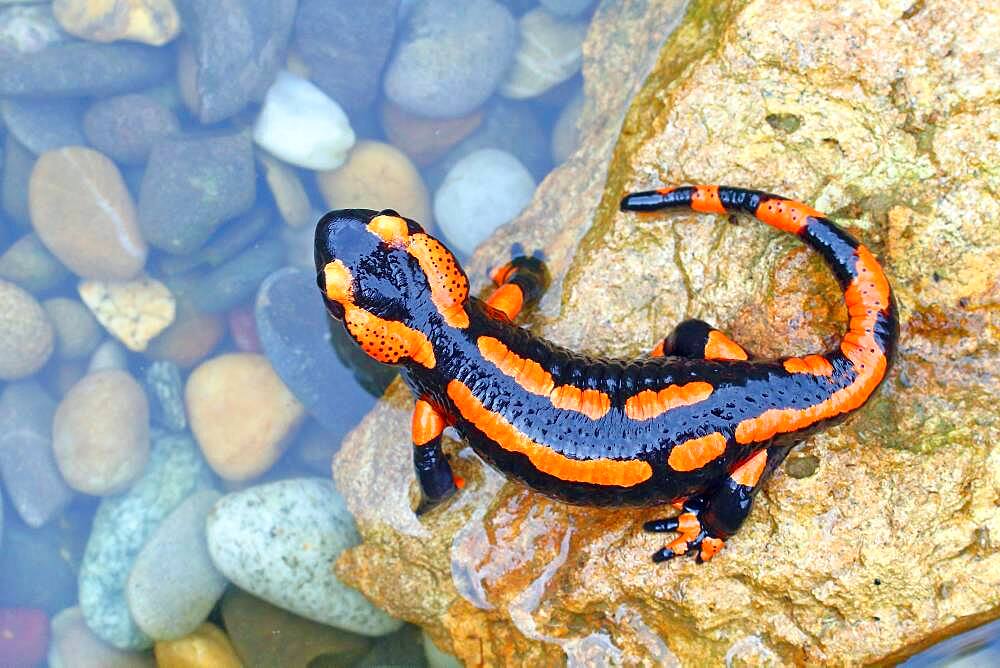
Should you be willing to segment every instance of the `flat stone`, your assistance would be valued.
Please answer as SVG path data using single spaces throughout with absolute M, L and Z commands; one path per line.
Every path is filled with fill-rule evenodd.
M 79 100 L 49 100 L 9 98 L 0 102 L 0 115 L 9 132 L 26 148 L 36 155 L 52 150 L 69 146 L 86 144 L 82 123 L 83 108 Z
M 81 611 L 78 607 L 64 609 L 51 620 L 51 641 L 48 658 L 50 668 L 156 668 L 153 658 L 149 653 L 123 651 L 109 645 L 93 634 L 87 626 Z
M 136 557 L 160 524 L 181 502 L 197 490 L 211 487 L 211 476 L 193 441 L 186 435 L 155 435 L 149 463 L 140 480 L 124 493 L 103 499 L 97 510 L 79 574 L 79 597 L 81 609 L 91 630 L 102 639 L 121 649 L 144 649 L 152 645 L 152 640 L 137 627 L 131 617 L 125 596 L 127 581 Z
M 175 0 L 190 44 L 196 70 L 191 92 L 185 99 L 193 114 L 203 123 L 214 123 L 238 113 L 253 99 L 259 99 L 271 84 L 283 60 L 295 17 L 296 0 Z
M 393 370 L 374 362 L 350 341 L 341 324 L 335 322 L 333 330 L 321 298 L 314 294 L 315 279 L 312 272 L 288 267 L 277 271 L 266 279 L 259 290 L 255 309 L 258 334 L 268 359 L 277 374 L 311 415 L 324 426 L 336 444 L 368 412 L 395 374 Z M 338 340 L 340 348 L 335 348 L 332 337 Z
M 164 284 L 151 278 L 145 277 L 137 280 L 124 282 L 80 281 L 78 291 L 82 300 L 104 328 L 133 351 L 144 351 L 150 341 L 173 322 L 176 314 L 176 303 L 174 297 Z
M 69 33 L 90 41 L 103 42 L 122 40 L 134 41 L 155 46 L 161 46 L 172 40 L 180 30 L 179 16 L 171 0 L 128 0 L 111 3 L 97 2 L 90 0 L 53 0 L 54 15 L 64 29 Z
M 217 570 L 210 559 L 205 540 L 205 518 L 220 496 L 215 490 L 203 490 L 188 497 L 163 520 L 137 555 L 128 578 L 125 592 L 131 616 L 140 629 L 155 640 L 174 640 L 194 632 L 207 617 L 227 586 L 227 581 Z
M 200 248 L 226 219 L 237 216 L 252 207 L 255 196 L 255 169 L 250 135 L 241 132 L 206 137 L 167 138 L 154 145 L 141 185 L 138 205 L 139 223 L 149 245 L 171 253 L 188 254 Z
M 330 566 L 344 550 L 357 543 L 358 536 L 351 517 L 331 481 L 317 478 L 300 478 L 261 485 L 226 496 L 215 507 L 207 521 L 208 547 L 216 566 L 238 586 L 284 609 L 312 620 L 352 632 L 370 636 L 386 635 L 403 625 L 374 607 L 356 591 L 343 585 L 331 571 Z
M 376 97 L 381 74 L 393 44 L 398 12 L 399 0 L 378 0 L 366 2 L 364 11 L 357 11 L 357 4 L 349 0 L 300 0 L 296 17 L 293 43 L 299 56 L 310 70 L 310 79 L 333 99 L 350 111 L 361 111 L 370 107 Z
M 516 25 L 509 11 L 492 0 L 474 0 L 459 4 L 444 0 L 421 0 L 413 8 L 407 19 L 393 57 L 384 73 L 384 91 L 389 99 L 410 112 L 427 117 L 442 118 L 462 116 L 471 112 L 487 100 L 500 83 L 511 62 L 517 41 Z
M 145 164 L 154 144 L 165 138 L 179 134 L 180 124 L 176 114 L 158 100 L 147 94 L 127 94 L 97 100 L 87 109 L 83 119 L 83 129 L 87 139 L 94 147 L 120 163 L 131 165 Z

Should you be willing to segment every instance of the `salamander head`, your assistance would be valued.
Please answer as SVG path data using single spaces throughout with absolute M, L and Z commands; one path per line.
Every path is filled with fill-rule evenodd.
M 410 359 L 426 366 L 433 366 L 433 353 L 428 338 L 431 329 L 441 325 L 468 326 L 465 308 L 469 283 L 451 252 L 445 246 L 425 232 L 419 224 L 391 210 L 346 209 L 328 212 L 318 223 L 315 240 L 317 281 L 330 314 L 343 321 L 350 335 L 372 357 L 385 363 L 398 363 Z

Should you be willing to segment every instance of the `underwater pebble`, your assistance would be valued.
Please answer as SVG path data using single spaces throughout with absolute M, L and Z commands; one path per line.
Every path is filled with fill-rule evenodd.
M 355 142 L 355 134 L 343 109 L 311 82 L 286 71 L 281 71 L 268 91 L 263 105 L 254 126 L 253 138 L 256 144 L 278 158 L 294 165 L 315 170 L 333 169 L 342 165 L 348 152 Z
M 0 394 L 0 475 L 12 505 L 26 525 L 35 528 L 44 525 L 61 512 L 73 499 L 73 492 L 66 484 L 57 467 L 52 446 L 52 422 L 57 402 L 34 380 L 10 383 Z
M 215 357 L 201 364 L 189 376 L 185 391 L 185 401 L 192 430 L 208 462 L 216 473 L 228 480 L 245 480 L 255 477 L 268 470 L 280 456 L 304 416 L 303 408 L 277 375 L 265 357 L 249 353 L 231 353 Z
M 102 332 L 98 323 L 91 313 L 79 300 L 62 297 L 46 299 L 42 304 L 55 328 L 56 338 L 56 352 L 61 359 L 79 359 L 89 356 L 101 342 Z
M 160 140 L 153 146 L 140 189 L 138 208 L 139 223 L 145 238 L 151 246 L 174 254 L 188 254 L 200 248 L 223 222 L 248 210 L 255 200 L 255 169 L 252 146 L 249 135 L 245 131 L 204 137 L 171 137 Z
M 143 164 L 148 158 L 154 144 L 160 140 L 178 134 L 181 129 L 176 113 L 149 95 L 139 94 L 128 94 L 97 100 L 88 108 L 83 118 L 83 128 L 87 138 L 94 147 L 120 163 L 131 165 Z
M 21 0 L 0 0 L 0 52 L 27 54 L 39 51 L 51 44 L 68 41 L 72 38 L 63 31 L 54 17 L 49 3 L 39 4 L 20 4 Z M 5 8 L 4 4 L 11 4 L 15 6 Z
M 30 668 L 36 665 L 45 657 L 49 640 L 49 620 L 43 611 L 29 608 L 11 609 L 0 608 L 0 666 L 7 668 Z
M 96 2 L 92 0 L 53 0 L 53 12 L 63 29 L 69 33 L 90 41 L 99 42 L 111 42 L 119 40 L 133 41 L 156 46 L 160 46 L 172 40 L 180 31 L 180 21 L 172 0 L 117 0 L 113 2 Z
M 577 16 L 583 13 L 595 4 L 595 0 L 539 0 L 539 3 L 547 10 L 553 14 L 559 16 Z
M 356 635 L 300 617 L 235 588 L 231 588 L 222 599 L 222 616 L 236 650 L 248 666 L 351 666 L 366 653 L 372 643 L 370 639 Z
M 582 62 L 582 45 L 588 26 L 587 22 L 556 18 L 543 9 L 539 8 L 528 12 L 519 19 L 520 41 L 514 63 L 500 89 L 501 94 L 511 99 L 525 99 L 538 96 L 571 77 L 579 70 Z
M 182 368 L 192 367 L 207 357 L 223 338 L 225 331 L 222 318 L 216 314 L 200 313 L 185 299 L 178 304 L 176 318 L 173 324 L 151 341 L 146 354 L 152 358 L 172 361 Z
M 66 269 L 44 246 L 34 233 L 28 233 L 17 240 L 6 249 L 0 257 L 0 278 L 17 284 L 29 292 L 35 294 L 45 292 L 58 286 L 71 275 Z
M 247 591 L 291 612 L 327 625 L 368 636 L 381 636 L 397 630 L 403 624 L 374 607 L 360 592 L 341 583 L 334 574 L 331 565 L 342 551 L 359 543 L 360 539 L 351 514 L 329 479 L 299 478 L 260 485 L 226 496 L 216 504 L 207 521 L 208 547 L 214 563 L 233 582 Z
M 276 206 L 286 224 L 294 227 L 308 224 L 314 222 L 309 198 L 295 169 L 263 152 L 258 152 L 257 158 L 261 164 L 267 184 L 270 190 Z
M 206 621 L 189 634 L 181 638 L 156 642 L 155 651 L 157 668 L 244 668 L 242 663 L 226 633 L 213 624 Z
M 426 663 L 423 656 L 422 637 L 419 628 L 408 624 L 391 634 L 376 639 L 373 647 L 361 660 L 354 664 L 351 668 L 380 668 L 392 666 L 405 666 L 409 668 L 426 668 Z
M 580 135 L 578 126 L 584 103 L 584 96 L 581 90 L 566 104 L 560 113 L 553 129 L 551 143 L 552 159 L 555 164 L 561 164 L 574 152 L 579 144 Z
M 535 190 L 535 183 L 530 173 L 513 155 L 496 149 L 482 149 L 465 157 L 453 167 L 436 193 L 434 199 L 435 217 L 443 233 L 453 247 L 468 255 L 497 228 L 513 220 L 529 203 Z
M 190 634 L 205 620 L 226 587 L 227 581 L 217 570 L 210 559 L 205 542 L 205 518 L 220 495 L 215 490 L 203 490 L 190 495 L 166 517 L 149 538 L 137 556 L 130 572 L 125 592 L 131 616 L 140 629 L 155 640 L 171 640 Z
M 241 352 L 259 353 L 263 351 L 256 329 L 256 321 L 252 307 L 244 305 L 233 309 L 227 313 L 227 322 L 230 335 L 236 348 Z
M 394 371 L 373 361 L 348 340 L 342 325 L 334 323 L 336 335 L 357 362 L 362 378 L 356 379 L 355 372 L 342 361 L 341 350 L 331 351 L 331 324 L 322 301 L 314 294 L 315 272 L 290 267 L 278 270 L 263 282 L 258 293 L 255 309 L 257 331 L 266 354 L 274 370 L 310 414 L 328 430 L 337 445 L 349 429 L 353 428 L 372 407 L 375 401 L 395 375 Z M 368 388 L 368 393 L 358 384 L 359 380 Z
M 85 147 L 68 147 L 43 153 L 35 164 L 29 186 L 29 201 L 31 221 L 40 239 L 53 254 L 72 271 L 83 278 L 101 280 L 126 280 L 135 276 L 145 264 L 147 248 L 136 221 L 135 205 L 118 169 L 112 161 L 101 153 Z
M 285 248 L 281 242 L 273 240 L 257 242 L 227 261 L 196 279 L 188 297 L 196 309 L 204 313 L 212 313 L 221 312 L 243 303 L 252 297 L 265 277 L 284 264 Z
M 105 370 L 125 370 L 128 365 L 127 354 L 122 345 L 115 340 L 111 339 L 107 339 L 99 345 L 91 356 L 87 368 L 87 373 L 92 373 Z
M 3 168 L 0 172 L 0 202 L 8 215 L 19 223 L 30 224 L 30 217 L 28 203 L 28 186 L 32 170 L 36 159 L 35 155 L 17 141 L 11 134 L 7 134 L 4 144 Z
M 48 658 L 50 668 L 155 668 L 153 657 L 148 653 L 122 651 L 109 645 L 93 634 L 87 626 L 79 607 L 72 607 L 59 612 L 51 621 L 51 641 Z
M 174 431 L 183 431 L 187 427 L 187 422 L 183 399 L 183 383 L 179 367 L 172 362 L 163 360 L 151 362 L 146 371 L 144 381 L 149 394 L 152 398 L 152 415 L 165 427 Z
M 131 619 L 124 590 L 135 559 L 143 546 L 163 520 L 186 498 L 197 490 L 211 487 L 211 476 L 193 441 L 188 436 L 177 434 L 156 434 L 149 462 L 141 478 L 124 493 L 103 499 L 98 507 L 84 555 L 79 577 L 79 594 L 80 606 L 89 627 L 102 639 L 121 649 L 146 649 L 153 641 L 141 631 Z
M 429 196 L 418 171 L 403 152 L 388 144 L 366 140 L 358 142 L 347 158 L 347 162 L 337 170 L 318 173 L 316 177 L 318 186 L 328 206 L 333 209 L 346 208 L 394 209 L 403 215 L 428 225 L 431 214 Z
M 55 338 L 54 329 L 46 313 L 39 303 L 28 293 L 12 283 L 0 280 L 0 380 L 15 380 L 33 374 L 47 362 L 53 351 Z
M 389 101 L 385 101 L 381 106 L 380 116 L 383 130 L 391 143 L 401 149 L 418 165 L 428 165 L 443 156 L 448 150 L 475 130 L 483 120 L 483 113 L 480 109 L 464 116 L 448 119 L 434 119 L 417 116 L 405 111 Z
M 149 342 L 173 322 L 176 314 L 176 303 L 174 297 L 163 283 L 146 277 L 136 280 L 123 282 L 82 281 L 78 286 L 78 292 L 82 300 L 103 327 L 131 350 L 144 351 Z
M 447 0 L 421 0 L 414 7 L 407 19 L 393 57 L 384 74 L 384 90 L 387 97 L 402 108 L 418 115 L 436 118 L 463 116 L 471 112 L 487 100 L 500 83 L 512 60 L 518 37 L 515 20 L 507 8 L 491 0 L 473 0 L 457 3 Z
M 0 117 L 10 133 L 27 149 L 37 155 L 47 151 L 74 145 L 83 145 L 87 143 L 82 128 L 82 108 L 78 100 L 45 100 L 12 98 L 0 101 Z
M 0 551 L 0 607 L 29 607 L 38 608 L 52 614 L 74 603 L 77 597 L 76 567 L 80 549 L 67 546 L 53 523 L 39 529 L 29 529 L 10 522 L 4 532 L 3 547 Z M 82 533 L 89 527 L 73 527 Z M 25 568 L 24 564 L 31 564 L 31 568 Z
M 433 641 L 426 631 L 422 631 L 423 647 L 426 661 L 429 668 L 462 668 L 462 663 L 454 656 L 440 649 Z
M 149 457 L 150 442 L 148 401 L 140 384 L 125 371 L 106 370 L 88 374 L 69 390 L 56 410 L 53 422 L 53 448 L 59 468 L 68 484 L 76 490 L 93 495 L 107 495 L 122 491 L 139 477 Z

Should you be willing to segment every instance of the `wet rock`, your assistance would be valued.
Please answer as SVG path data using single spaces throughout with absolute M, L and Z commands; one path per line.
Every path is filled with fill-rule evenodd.
M 0 172 L 0 202 L 7 214 L 17 221 L 26 225 L 30 223 L 28 203 L 28 185 L 35 160 L 35 156 L 15 139 L 11 133 L 6 135 L 4 145 L 3 168 Z
M 155 668 L 153 658 L 149 653 L 127 652 L 112 647 L 93 634 L 87 626 L 79 607 L 64 609 L 51 620 L 51 641 L 48 658 L 50 668 Z
M 580 141 L 578 126 L 585 99 L 583 93 L 579 92 L 568 102 L 560 113 L 553 130 L 551 146 L 553 164 L 562 164 L 576 149 Z
M 843 426 L 808 439 L 802 450 L 820 463 L 812 475 L 798 479 L 781 471 L 764 487 L 745 526 L 709 564 L 677 560 L 653 569 L 648 559 L 661 540 L 640 530 L 650 511 L 580 509 L 546 501 L 515 484 L 487 486 L 489 471 L 472 459 L 461 498 L 437 517 L 412 525 L 406 499 L 386 490 L 411 484 L 406 426 L 412 400 L 394 392 L 344 445 L 335 462 L 335 476 L 367 542 L 339 558 L 336 572 L 382 606 L 427 628 L 435 641 L 465 662 L 490 664 L 514 655 L 519 665 L 589 661 L 701 664 L 874 664 L 895 662 L 932 642 L 1000 614 L 998 546 L 983 537 L 997 531 L 997 374 L 1000 344 L 987 311 L 998 281 L 998 209 L 983 167 L 1000 159 L 997 145 L 975 139 L 998 118 L 991 16 L 946 4 L 926 4 L 908 19 L 901 8 L 851 2 L 823 8 L 793 2 L 777 16 L 759 1 L 720 5 L 698 1 L 687 10 L 684 26 L 663 44 L 676 3 L 627 3 L 624 8 L 598 11 L 584 51 L 587 101 L 580 119 L 581 148 L 548 178 L 518 222 L 499 231 L 468 266 L 472 276 L 515 241 L 545 251 L 556 282 L 533 321 L 534 331 L 580 351 L 633 356 L 649 349 L 653 336 L 692 314 L 718 325 L 766 357 L 820 350 L 843 330 L 845 314 L 838 285 L 798 241 L 750 221 L 734 227 L 714 216 L 686 215 L 648 219 L 617 213 L 615 203 L 627 190 L 694 181 L 772 187 L 837 215 L 884 259 L 900 302 L 906 304 L 896 370 L 874 400 Z M 795 133 L 770 125 L 768 114 L 800 115 Z M 943 60 L 954 34 L 962 34 L 962 50 Z M 642 80 L 622 130 L 622 111 Z M 519 537 L 514 550 L 498 535 Z M 435 584 L 410 588 L 415 577 Z M 378 484 L 378 502 L 365 489 Z
M 148 367 L 145 374 L 145 383 L 147 391 L 153 400 L 152 412 L 153 418 L 165 427 L 173 431 L 184 431 L 187 426 L 187 422 L 183 399 L 183 383 L 179 367 L 171 361 L 154 361 Z
M 539 0 L 541 6 L 556 16 L 574 17 L 582 14 L 595 4 L 594 0 Z
M 371 640 L 302 618 L 234 588 L 223 598 L 222 615 L 236 649 L 246 666 L 338 666 L 351 665 L 366 653 Z
M 350 111 L 363 111 L 371 105 L 377 95 L 380 76 L 394 41 L 399 0 L 380 0 L 366 3 L 364 11 L 359 11 L 353 2 L 342 0 L 300 0 L 295 24 L 294 45 L 299 56 L 308 67 L 312 81 L 335 100 Z
M 337 444 L 346 432 L 359 422 L 374 404 L 374 396 L 380 395 L 396 372 L 372 361 L 354 346 L 352 358 L 334 351 L 331 335 L 339 338 L 347 353 L 353 345 L 340 325 L 331 333 L 330 322 L 321 298 L 314 294 L 315 279 L 312 272 L 296 268 L 284 268 L 274 273 L 264 281 L 258 294 L 255 310 L 258 334 L 268 359 L 278 375 L 310 414 L 327 429 Z M 368 391 L 361 389 L 358 374 Z M 338 401 L 330 401 L 330 397 L 338 397 Z
M 434 201 L 435 218 L 449 244 L 460 252 L 468 255 L 497 228 L 513 220 L 527 205 L 535 192 L 535 183 L 530 173 L 513 155 L 497 149 L 482 149 L 463 158 L 451 170 L 435 194 Z
M 115 494 L 127 488 L 140 476 L 149 457 L 149 414 L 148 401 L 140 384 L 125 371 L 106 370 L 87 375 L 69 390 L 56 411 L 53 423 L 53 448 L 59 468 L 68 484 L 76 490 L 93 495 Z
M 0 278 L 17 284 L 29 292 L 36 294 L 49 291 L 62 284 L 71 276 L 66 269 L 44 246 L 34 233 L 29 233 L 16 240 L 0 257 Z
M 79 551 L 68 547 L 51 524 L 40 529 L 27 529 L 12 522 L 4 529 L 3 546 L 0 555 L 0 607 L 27 607 L 41 609 L 52 615 L 75 602 L 77 596 L 76 561 Z M 31 564 L 31 568 L 25 568 L 25 564 Z
M 136 222 L 135 206 L 119 171 L 112 161 L 99 152 L 83 147 L 68 147 L 42 154 L 34 166 L 29 187 L 29 199 L 32 224 L 41 241 L 69 269 L 83 278 L 103 280 L 126 280 L 135 276 L 145 264 L 147 248 Z
M 83 128 L 89 142 L 97 149 L 120 163 L 131 165 L 143 164 L 148 158 L 154 144 L 163 139 L 178 134 L 180 129 L 179 121 L 175 113 L 156 99 L 147 94 L 128 94 L 96 100 L 87 110 L 83 119 Z
M 277 241 L 269 240 L 256 243 L 225 263 L 197 278 L 188 295 L 196 309 L 205 313 L 217 313 L 234 307 L 246 301 L 255 294 L 261 282 L 271 273 L 284 264 L 285 250 L 284 245 Z
M 404 153 L 388 144 L 365 140 L 358 143 L 351 152 L 346 163 L 337 170 L 317 174 L 317 184 L 329 208 L 369 208 L 377 210 L 391 208 L 410 218 L 429 225 L 431 213 L 428 194 L 418 171 Z
M 47 100 L 10 98 L 0 102 L 0 118 L 14 138 L 22 145 L 36 155 L 52 150 L 69 146 L 87 144 L 82 127 L 82 106 L 78 100 Z
M 215 314 L 200 313 L 187 300 L 182 300 L 179 305 L 175 322 L 149 343 L 147 354 L 153 358 L 172 361 L 183 368 L 190 368 L 208 356 L 221 340 L 225 332 L 222 318 Z
M 153 146 L 141 186 L 139 200 L 139 220 L 144 236 L 150 245 L 170 253 L 187 254 L 200 248 L 224 220 L 238 215 L 249 209 L 255 199 L 255 172 L 251 140 L 245 132 L 213 136 L 164 139 Z
M 80 301 L 63 297 L 56 297 L 45 300 L 42 304 L 54 327 L 56 335 L 56 354 L 63 359 L 77 359 L 89 356 L 101 341 L 101 329 L 89 310 Z
M 34 380 L 10 383 L 0 395 L 0 477 L 3 481 L 9 501 L 26 525 L 35 528 L 44 525 L 61 512 L 72 500 L 73 494 L 62 478 L 55 461 L 52 446 L 52 421 L 57 403 Z
M 189 377 L 185 391 L 185 401 L 192 430 L 208 462 L 219 475 L 228 480 L 247 480 L 266 472 L 280 456 L 304 416 L 303 407 L 275 373 L 264 356 L 246 353 L 232 353 L 210 359 L 195 369 Z
M 214 563 L 236 585 L 280 607 L 312 620 L 363 635 L 380 636 L 398 629 L 402 623 L 378 610 L 356 591 L 345 586 L 335 577 L 329 567 L 342 551 L 357 543 L 358 537 L 351 517 L 331 481 L 317 478 L 300 478 L 260 485 L 224 497 L 215 507 L 207 521 L 208 546 Z
M 580 68 L 582 57 L 581 47 L 588 26 L 585 22 L 557 18 L 543 9 L 537 8 L 525 14 L 519 21 L 520 42 L 515 57 L 514 64 L 508 72 L 500 90 L 504 96 L 514 99 L 524 99 L 538 96 L 572 77 Z
M 49 634 L 49 620 L 41 610 L 27 608 L 19 609 L 10 609 L 0 608 L 0 664 L 12 668 L 30 668 L 43 660 L 47 650 Z
M 354 664 L 353 668 L 376 668 L 392 666 L 405 666 L 409 668 L 425 668 L 426 662 L 422 660 L 423 646 L 420 630 L 411 625 L 406 625 L 397 631 L 376 640 L 374 646 L 361 660 Z
M 290 226 L 297 227 L 313 222 L 312 208 L 307 194 L 299 176 L 293 168 L 261 151 L 257 157 L 263 169 L 264 175 L 276 207 L 285 223 Z
M 465 116 L 449 119 L 428 119 L 408 113 L 390 102 L 386 101 L 381 105 L 380 115 L 383 129 L 391 143 L 401 149 L 418 165 L 428 165 L 440 158 L 453 146 L 474 131 L 482 123 L 483 115 L 481 109 Z
M 111 339 L 106 339 L 96 349 L 89 360 L 86 372 L 91 373 L 107 370 L 126 370 L 128 366 L 128 362 L 127 353 L 123 346 L 115 340 Z
M 243 664 L 227 635 L 223 631 L 213 624 L 206 622 L 190 634 L 182 638 L 157 642 L 155 646 L 156 661 L 158 668 L 242 668 Z
M 191 273 L 197 270 L 210 270 L 220 267 L 260 238 L 273 222 L 275 215 L 272 209 L 265 207 L 256 207 L 245 214 L 225 223 L 200 250 L 187 255 L 161 257 L 159 261 L 159 271 L 167 276 L 179 278 L 171 278 L 171 289 L 181 296 L 191 292 L 193 279 Z
M 155 640 L 174 640 L 192 633 L 207 617 L 225 589 L 227 581 L 215 568 L 209 556 L 205 541 L 205 518 L 220 495 L 213 490 L 203 490 L 188 497 L 159 525 L 138 554 L 130 572 L 125 592 L 131 616 L 140 629 Z
M 192 53 L 196 67 L 193 98 L 184 100 L 202 123 L 214 123 L 238 113 L 253 99 L 258 99 L 271 84 L 283 60 L 295 17 L 296 0 L 175 0 L 192 47 Z
M 227 323 L 229 332 L 235 346 L 241 352 L 259 353 L 263 351 L 256 330 L 256 321 L 252 307 L 244 305 L 233 309 L 227 313 Z
M 443 651 L 439 648 L 425 631 L 422 634 L 424 657 L 429 668 L 461 668 L 462 664 L 452 655 Z
M 143 649 L 152 645 L 152 641 L 132 622 L 124 592 L 128 577 L 137 554 L 163 520 L 185 499 L 196 491 L 211 487 L 211 476 L 193 441 L 185 435 L 155 435 L 149 463 L 142 477 L 125 493 L 103 499 L 97 511 L 80 570 L 79 585 L 80 606 L 89 628 L 102 639 L 121 649 Z
M 164 284 L 148 277 L 126 282 L 82 281 L 77 288 L 82 300 L 103 327 L 131 350 L 136 351 L 145 350 L 150 340 L 161 332 L 174 321 L 176 310 L 175 299 Z
M 355 134 L 346 115 L 339 105 L 311 82 L 286 71 L 281 71 L 269 89 L 254 127 L 254 141 L 270 153 L 287 162 L 304 168 L 316 170 L 333 169 L 341 165 L 355 140 Z
M 467 115 L 487 100 L 500 83 L 511 62 L 517 42 L 516 24 L 509 11 L 491 0 L 476 0 L 459 5 L 445 0 L 420 0 L 408 17 L 395 53 L 385 72 L 384 89 L 388 98 L 409 112 L 428 117 L 443 118 Z
M 12 283 L 0 280 L 0 380 L 15 380 L 33 374 L 47 362 L 54 349 L 54 331 L 50 320 L 42 307 L 31 295 Z
M 172 40 L 180 30 L 180 19 L 171 0 L 129 0 L 111 3 L 96 3 L 89 0 L 53 0 L 53 12 L 63 29 L 69 33 L 90 41 L 107 42 L 122 40 L 134 41 L 155 46 L 161 46 Z
M 129 44 L 99 44 L 87 42 L 70 41 L 62 43 L 51 44 L 36 52 L 28 54 L 0 53 L 0 96 L 63 96 L 72 97 L 97 96 L 130 91 L 149 85 L 166 76 L 172 66 L 168 50 Z
M 67 41 L 71 39 L 61 28 L 53 15 L 50 4 L 29 4 L 4 7 L 4 3 L 0 1 L 0 54 L 28 54 L 43 50 L 47 45 Z

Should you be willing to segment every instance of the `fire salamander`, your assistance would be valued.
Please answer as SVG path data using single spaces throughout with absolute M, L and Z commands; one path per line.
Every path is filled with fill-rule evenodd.
M 412 421 L 413 458 L 423 497 L 418 513 L 434 507 L 461 487 L 441 449 L 441 432 L 450 424 L 488 463 L 542 493 L 577 505 L 648 506 L 672 503 L 681 514 L 645 523 L 647 532 L 676 532 L 674 539 L 652 555 L 655 562 L 690 553 L 700 561 L 711 559 L 746 519 L 757 491 L 796 443 L 820 428 L 835 424 L 864 404 L 882 382 L 893 357 L 898 331 L 894 299 L 886 276 L 872 252 L 816 210 L 779 196 L 742 188 L 701 185 L 632 193 L 621 201 L 621 210 L 643 212 L 680 208 L 707 213 L 745 212 L 780 230 L 796 234 L 826 260 L 844 291 L 850 323 L 838 346 L 824 353 L 770 360 L 755 359 L 722 332 L 699 320 L 684 321 L 640 359 L 626 361 L 584 356 L 537 337 L 512 323 L 522 309 L 538 301 L 549 280 L 544 264 L 536 258 L 518 257 L 493 273 L 496 289 L 485 302 L 469 295 L 469 280 L 452 253 L 418 224 L 394 212 L 353 209 L 328 212 L 318 223 L 315 249 L 317 281 L 329 311 L 368 355 L 383 363 L 398 365 L 416 398 Z

